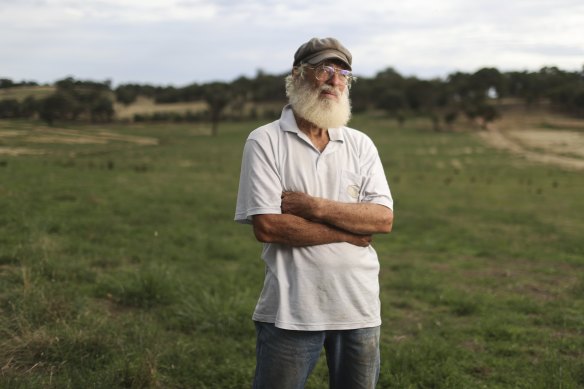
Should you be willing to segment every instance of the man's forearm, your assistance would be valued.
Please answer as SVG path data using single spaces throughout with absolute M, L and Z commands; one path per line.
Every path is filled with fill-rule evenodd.
M 259 241 L 267 243 L 278 243 L 291 246 L 309 246 L 333 243 L 346 242 L 358 246 L 365 247 L 369 245 L 371 241 L 371 236 L 355 234 L 332 226 L 317 222 L 307 220 L 299 216 L 286 214 L 271 214 L 267 215 L 257 215 L 253 217 L 254 234 Z
M 344 203 L 323 199 L 319 199 L 320 204 L 316 211 L 313 220 L 329 224 L 350 232 L 365 234 L 388 233 L 392 230 L 393 212 L 388 208 L 379 204 L 361 203 Z
M 282 196 L 282 211 L 287 214 L 297 215 L 308 220 L 331 225 L 343 230 L 358 234 L 366 234 L 387 233 L 391 231 L 393 220 L 393 212 L 388 208 L 379 204 L 365 203 L 344 203 L 311 196 L 300 192 L 285 192 Z

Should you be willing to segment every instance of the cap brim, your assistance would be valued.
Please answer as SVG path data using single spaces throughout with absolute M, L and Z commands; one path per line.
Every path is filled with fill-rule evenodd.
M 311 57 L 308 57 L 300 62 L 306 62 L 312 65 L 315 65 L 325 60 L 330 59 L 335 59 L 339 60 L 345 64 L 348 68 L 348 70 L 352 70 L 351 66 L 348 62 L 346 57 L 337 51 L 333 50 L 329 50 L 320 52 Z

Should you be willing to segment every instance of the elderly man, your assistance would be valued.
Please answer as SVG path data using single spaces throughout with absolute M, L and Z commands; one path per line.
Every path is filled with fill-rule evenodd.
M 257 335 L 254 388 L 302 388 L 325 347 L 331 388 L 374 388 L 379 376 L 379 342 L 380 310 L 377 254 L 371 245 L 372 234 L 391 232 L 393 217 L 393 201 L 376 148 L 370 138 L 355 129 L 346 127 L 351 115 L 349 88 L 353 79 L 351 72 L 352 55 L 340 42 L 333 38 L 314 38 L 299 47 L 295 54 L 291 73 L 286 79 L 286 92 L 290 103 L 283 109 L 280 119 L 250 132 L 244 148 L 235 219 L 241 223 L 251 223 L 256 237 L 263 245 L 262 258 L 266 265 L 264 286 L 253 314 Z

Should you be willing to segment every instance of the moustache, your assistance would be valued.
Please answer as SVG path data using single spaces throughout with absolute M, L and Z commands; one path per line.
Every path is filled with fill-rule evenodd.
M 341 95 L 341 91 L 340 93 L 337 89 L 330 85 L 321 85 L 323 86 L 319 87 L 319 93 L 322 92 L 326 92 L 334 94 L 336 97 L 340 97 Z

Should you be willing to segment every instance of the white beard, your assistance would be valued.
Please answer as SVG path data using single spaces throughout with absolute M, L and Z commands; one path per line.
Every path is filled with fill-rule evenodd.
M 300 77 L 294 79 L 290 74 L 286 81 L 286 93 L 289 99 L 290 104 L 297 115 L 311 123 L 321 128 L 335 128 L 345 126 L 351 118 L 351 107 L 348 90 L 346 87 L 342 93 L 329 85 L 324 85 L 317 89 Z M 334 91 L 339 94 L 339 100 L 337 101 L 320 97 L 320 93 L 324 90 L 329 90 Z

